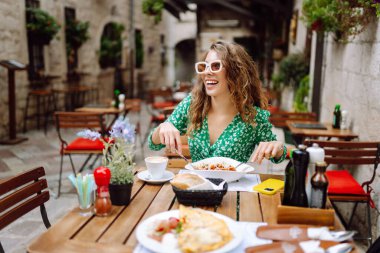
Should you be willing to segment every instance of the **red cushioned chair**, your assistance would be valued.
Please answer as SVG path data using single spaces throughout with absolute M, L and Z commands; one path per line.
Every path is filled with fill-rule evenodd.
M 89 129 L 100 132 L 104 134 L 106 132 L 105 127 L 104 120 L 102 114 L 96 113 L 74 112 L 56 112 L 55 115 L 57 132 L 61 143 L 61 148 L 60 152 L 61 156 L 58 193 L 57 197 L 61 196 L 60 195 L 61 184 L 61 180 L 63 165 L 63 157 L 68 154 L 71 164 L 74 175 L 76 172 L 75 167 L 71 155 L 87 155 L 87 158 L 81 167 L 79 171 L 80 172 L 83 170 L 94 154 L 96 156 L 92 164 L 93 165 L 98 158 L 102 153 L 104 147 L 102 142 L 99 140 L 95 140 L 95 141 L 79 137 L 75 139 L 69 143 L 62 137 L 61 129 L 74 128 L 78 129 L 78 131 Z
M 370 179 L 360 184 L 356 180 L 347 170 L 339 170 L 327 171 L 326 174 L 329 180 L 328 195 L 338 215 L 346 228 L 349 228 L 352 222 L 358 203 L 365 203 L 367 206 L 368 238 L 364 238 L 369 241 L 370 245 L 372 241 L 371 224 L 370 207 L 374 207 L 374 204 L 371 198 L 371 193 L 373 190 L 371 185 L 375 178 L 380 156 L 380 142 L 361 142 L 339 141 L 306 140 L 305 144 L 311 147 L 312 143 L 316 143 L 325 150 L 325 160 L 328 164 L 345 165 L 373 165 L 373 171 Z M 334 204 L 334 202 L 354 202 L 355 204 L 348 223 L 347 225 L 338 210 Z

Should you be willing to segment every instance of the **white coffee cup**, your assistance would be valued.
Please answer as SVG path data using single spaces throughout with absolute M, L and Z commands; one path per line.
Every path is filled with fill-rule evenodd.
M 145 161 L 147 169 L 152 179 L 161 179 L 163 176 L 167 166 L 168 160 L 168 158 L 167 157 L 157 156 L 151 156 L 153 157 L 149 157 L 145 158 Z

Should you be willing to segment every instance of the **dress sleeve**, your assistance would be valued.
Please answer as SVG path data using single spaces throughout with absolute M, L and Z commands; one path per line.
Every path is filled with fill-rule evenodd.
M 258 140 L 258 143 L 263 142 L 276 141 L 277 139 L 276 135 L 272 133 L 272 125 L 269 121 L 269 119 L 270 113 L 266 110 L 261 109 L 257 107 L 256 106 L 257 113 L 256 118 L 257 128 L 256 132 Z M 285 159 L 287 151 L 285 145 L 283 147 L 283 152 L 282 156 L 278 159 L 274 158 L 270 158 L 270 160 L 274 163 L 279 163 L 283 161 Z
M 188 113 L 191 101 L 191 95 L 189 95 L 178 104 L 173 112 L 165 122 L 169 122 L 173 124 L 180 132 L 181 136 L 182 135 L 187 132 L 188 118 Z M 166 146 L 162 144 L 154 144 L 152 141 L 152 135 L 154 131 L 157 127 L 150 132 L 148 139 L 148 145 L 151 150 L 155 150 L 157 151 Z

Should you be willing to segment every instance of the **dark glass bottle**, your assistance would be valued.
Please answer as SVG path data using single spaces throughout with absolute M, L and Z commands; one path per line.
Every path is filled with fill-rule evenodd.
M 305 186 L 305 181 L 309 159 L 309 154 L 306 150 L 306 145 L 299 145 L 297 149 L 293 151 L 293 162 L 295 174 L 293 191 L 290 198 L 289 205 L 303 207 L 308 207 L 308 201 Z
M 333 123 L 332 127 L 336 129 L 339 129 L 340 127 L 341 119 L 341 115 L 340 104 L 336 104 L 333 115 Z
M 311 194 L 311 202 L 310 207 L 317 208 L 325 208 L 326 203 L 327 193 L 328 183 L 329 185 L 328 179 L 325 173 L 327 166 L 328 165 L 324 162 L 317 162 L 316 165 L 315 172 L 311 179 L 311 187 L 312 185 Z
M 284 194 L 282 204 L 285 205 L 289 205 L 291 196 L 293 191 L 294 185 L 294 181 L 295 173 L 293 164 L 292 160 L 293 154 L 293 150 L 291 150 L 290 153 L 290 158 L 289 162 L 286 167 L 285 172 L 285 179 Z
M 115 91 L 114 89 L 114 99 L 115 103 L 114 106 L 115 108 L 119 108 L 119 100 L 118 95 L 120 94 L 120 90 L 116 89 Z

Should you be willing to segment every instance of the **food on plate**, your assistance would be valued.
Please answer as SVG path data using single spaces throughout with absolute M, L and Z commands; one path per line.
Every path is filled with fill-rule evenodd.
M 234 166 L 223 163 L 216 163 L 214 164 L 203 164 L 195 165 L 196 169 L 201 170 L 217 170 L 232 171 L 236 171 L 236 168 Z
M 182 223 L 178 218 L 174 217 L 169 217 L 168 219 L 164 220 L 159 220 L 154 224 L 154 228 L 152 232 L 148 236 L 155 240 L 160 242 L 162 241 L 165 234 L 169 233 L 174 234 L 178 234 L 182 229 Z
M 195 174 L 189 174 L 185 173 L 187 174 L 177 174 L 174 178 L 170 183 L 174 186 L 180 189 L 185 190 L 196 185 L 198 185 L 204 183 L 204 180 L 199 176 Z
M 182 230 L 179 234 L 178 241 L 179 246 L 182 252 L 190 253 L 197 252 L 206 252 L 218 249 L 222 247 L 234 238 L 233 236 L 224 220 L 220 219 L 209 213 L 203 210 L 195 208 L 188 208 L 181 205 L 180 208 L 180 220 L 182 223 Z
M 218 249 L 222 247 L 232 240 L 233 236 L 225 221 L 204 210 L 196 208 L 186 207 L 180 204 L 179 213 L 179 219 L 175 217 L 170 217 L 167 219 L 155 221 L 152 227 L 148 233 L 149 237 L 161 243 L 165 247 L 178 247 L 180 251 L 185 253 L 206 252 Z

